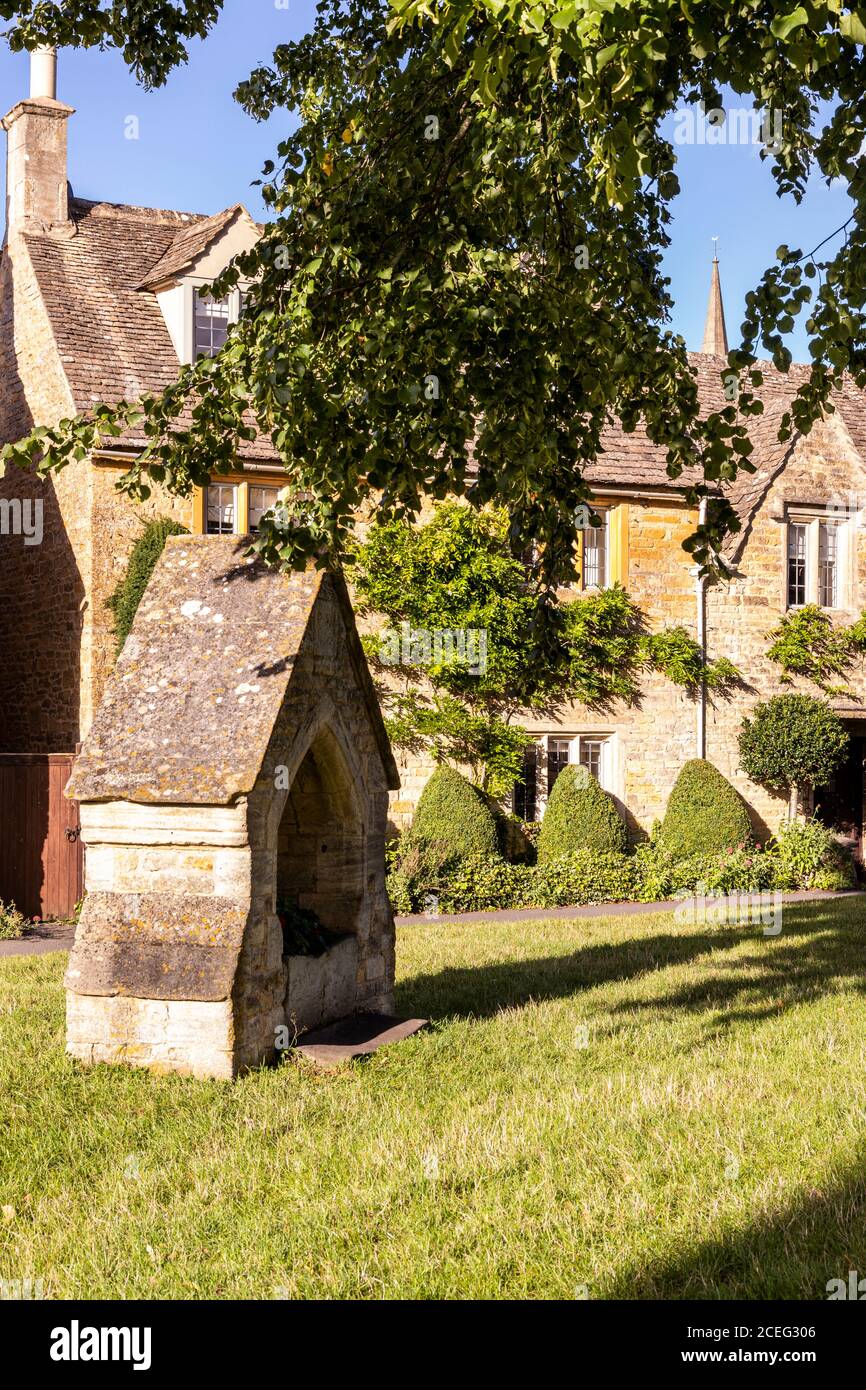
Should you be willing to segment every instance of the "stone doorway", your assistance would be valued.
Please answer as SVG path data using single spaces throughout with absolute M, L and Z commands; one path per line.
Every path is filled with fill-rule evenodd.
M 815 794 L 815 816 L 824 824 L 836 831 L 852 851 L 860 875 L 863 871 L 864 781 L 864 764 L 866 760 L 866 738 L 861 725 L 849 727 L 850 741 L 848 755 L 828 786 Z

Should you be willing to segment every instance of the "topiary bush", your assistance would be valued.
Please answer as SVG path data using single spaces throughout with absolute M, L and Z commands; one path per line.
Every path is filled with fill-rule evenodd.
M 704 759 L 692 759 L 684 765 L 672 789 L 658 837 L 658 846 L 677 860 L 731 848 L 751 841 L 751 827 L 746 805 L 735 789 L 713 765 Z
M 462 860 L 469 858 L 500 858 L 497 823 L 483 793 L 451 766 L 443 764 L 438 767 L 426 784 L 419 799 L 411 827 L 403 837 L 400 867 L 423 887 L 433 887 Z
M 537 860 L 539 865 L 548 864 L 574 851 L 583 850 L 626 852 L 628 848 L 628 835 L 626 826 L 612 799 L 585 768 L 571 765 L 561 771 L 549 796 L 538 839 Z
M 136 612 L 169 535 L 189 534 L 186 528 L 170 518 L 159 518 L 146 524 L 144 530 L 135 543 L 130 554 L 125 575 L 106 602 L 106 606 L 113 614 L 117 652 L 121 650 L 130 631 Z

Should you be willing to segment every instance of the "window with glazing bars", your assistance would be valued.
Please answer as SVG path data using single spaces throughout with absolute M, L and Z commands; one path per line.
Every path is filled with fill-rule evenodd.
M 276 505 L 279 491 L 276 487 L 251 486 L 249 490 L 248 519 L 249 531 L 254 534 L 258 531 L 262 516 Z
M 236 505 L 236 486 L 223 484 L 210 484 L 206 490 L 206 534 L 233 534 L 235 530 L 237 510 Z
M 807 525 L 798 523 L 790 523 L 788 527 L 787 586 L 787 603 L 789 607 L 803 606 L 806 602 L 807 544 Z
M 547 757 L 547 790 L 549 794 L 553 787 L 557 778 L 562 770 L 569 762 L 570 739 L 549 739 Z
M 602 588 L 607 584 L 608 540 L 608 514 L 601 511 L 601 525 L 597 527 L 588 527 L 583 530 L 583 551 L 582 584 L 583 589 Z
M 209 295 L 203 296 L 194 291 L 195 307 L 195 329 L 194 356 L 197 361 L 202 356 L 213 357 L 221 349 L 227 338 L 229 323 L 229 299 L 215 300 Z
M 512 803 L 514 814 L 522 820 L 529 822 L 535 821 L 537 817 L 537 746 L 533 745 L 524 750 L 522 774 L 521 780 L 516 784 L 513 792 Z
M 819 603 L 822 607 L 833 608 L 838 607 L 838 527 L 836 523 L 819 522 Z
M 586 738 L 581 737 L 579 747 L 579 764 L 588 770 L 596 780 L 600 781 L 601 764 L 603 740 Z

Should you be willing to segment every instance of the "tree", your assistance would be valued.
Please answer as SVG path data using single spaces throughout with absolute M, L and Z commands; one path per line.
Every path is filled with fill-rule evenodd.
M 3 451 L 6 460 L 51 471 L 134 421 L 151 443 L 120 483 L 132 496 L 146 496 L 154 480 L 179 493 L 232 466 L 237 440 L 267 434 L 304 500 L 285 526 L 266 521 L 253 545 L 275 564 L 340 563 L 360 504 L 370 502 L 386 520 L 417 514 L 424 496 L 464 495 L 476 506 L 495 498 L 507 508 L 515 533 L 537 544 L 542 617 L 557 587 L 573 574 L 575 512 L 591 495 L 582 471 L 598 454 L 603 427 L 614 416 L 666 450 L 669 474 L 688 483 L 690 501 L 750 465 L 749 418 L 761 412 L 756 354 L 762 346 L 783 371 L 791 361 L 781 338 L 808 303 L 814 365 L 779 429 L 782 438 L 816 419 L 844 370 L 866 385 L 866 180 L 860 155 L 866 10 L 843 11 L 837 0 L 782 8 L 769 0 L 704 0 L 699 4 L 574 4 L 569 0 L 392 0 L 320 0 L 312 34 L 283 46 L 237 90 L 241 105 L 257 119 L 280 107 L 299 111 L 300 123 L 266 166 L 264 195 L 274 216 L 259 244 L 219 280 L 220 293 L 244 274 L 256 280 L 242 319 L 219 356 L 186 368 L 167 392 L 42 431 Z M 661 124 L 682 102 L 720 109 L 725 85 L 782 114 L 782 135 L 762 150 L 779 192 L 799 200 L 812 173 L 845 183 L 854 203 L 844 243 L 823 256 L 785 246 L 748 300 L 742 341 L 724 375 L 730 405 L 703 418 L 683 342 L 666 328 L 672 304 L 661 266 L 677 184 L 674 142 Z M 158 83 L 185 54 L 183 38 L 206 32 L 219 14 L 219 0 L 150 4 L 73 0 L 63 7 L 0 2 L 16 45 L 45 41 L 114 44 L 143 80 Z M 728 502 L 711 496 L 705 521 L 685 544 L 702 567 L 722 566 L 717 551 L 726 527 L 739 528 Z M 173 428 L 183 411 L 191 412 L 190 428 Z
M 789 816 L 792 820 L 796 815 L 798 795 L 802 791 L 826 786 L 845 758 L 849 745 L 849 737 L 841 721 L 827 702 L 810 696 L 793 694 L 774 697 L 756 706 L 751 717 L 743 720 L 739 740 L 741 766 L 751 779 L 774 790 L 787 791 L 790 797 Z
M 352 546 L 348 571 L 361 615 L 384 615 L 388 624 L 363 640 L 377 676 L 392 743 L 408 749 L 431 748 L 437 759 L 471 767 L 476 782 L 499 797 L 520 777 L 523 753 L 531 737 L 513 722 L 522 709 L 551 713 L 565 700 L 578 700 L 596 709 L 638 698 L 642 673 L 650 668 L 694 692 L 703 678 L 714 689 L 724 690 L 739 674 L 727 660 L 705 663 L 697 643 L 680 627 L 647 634 L 640 610 L 620 585 L 566 602 L 552 600 L 547 641 L 538 642 L 537 579 L 525 561 L 512 555 L 509 519 L 503 508 L 474 509 L 454 501 L 437 504 L 430 519 L 420 527 L 401 521 L 369 526 L 364 538 Z

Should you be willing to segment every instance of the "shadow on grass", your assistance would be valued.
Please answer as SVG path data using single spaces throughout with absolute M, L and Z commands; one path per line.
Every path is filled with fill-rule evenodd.
M 776 938 L 750 937 L 756 949 L 724 962 L 721 972 L 709 973 L 716 961 L 707 961 L 708 973 L 696 981 L 661 996 L 623 1002 L 612 1013 L 632 1013 L 644 1010 L 724 1013 L 725 1025 L 774 1017 L 790 1007 L 809 1002 L 840 989 L 866 990 L 866 914 L 859 905 L 841 913 L 788 906 L 784 909 L 782 934 Z
M 755 1018 L 778 1013 L 779 1008 L 816 997 L 841 976 L 861 989 L 866 985 L 866 907 L 858 903 L 856 912 L 832 903 L 789 905 L 784 909 L 782 937 L 762 937 L 759 926 L 714 928 L 633 937 L 614 943 L 597 942 L 573 953 L 452 968 L 400 982 L 396 992 L 398 1011 L 410 1015 L 484 1017 L 531 1002 L 566 997 L 587 989 L 637 978 L 649 972 L 684 965 L 705 955 L 706 976 L 670 994 L 618 1005 L 618 1010 L 716 1010 L 742 997 L 743 1009 L 728 1016 Z M 723 954 L 743 945 L 749 939 L 756 948 L 747 955 L 725 960 Z M 756 978 L 752 973 L 758 966 L 762 973 Z
M 598 1292 L 600 1297 L 614 1299 L 714 1300 L 719 1299 L 780 1300 L 827 1300 L 829 1280 L 843 1279 L 847 1287 L 850 1270 L 856 1270 L 860 1278 L 866 1276 L 866 1151 L 849 1169 L 830 1175 L 820 1189 L 807 1189 L 779 1211 L 721 1239 L 708 1241 L 678 1257 L 628 1266 Z

